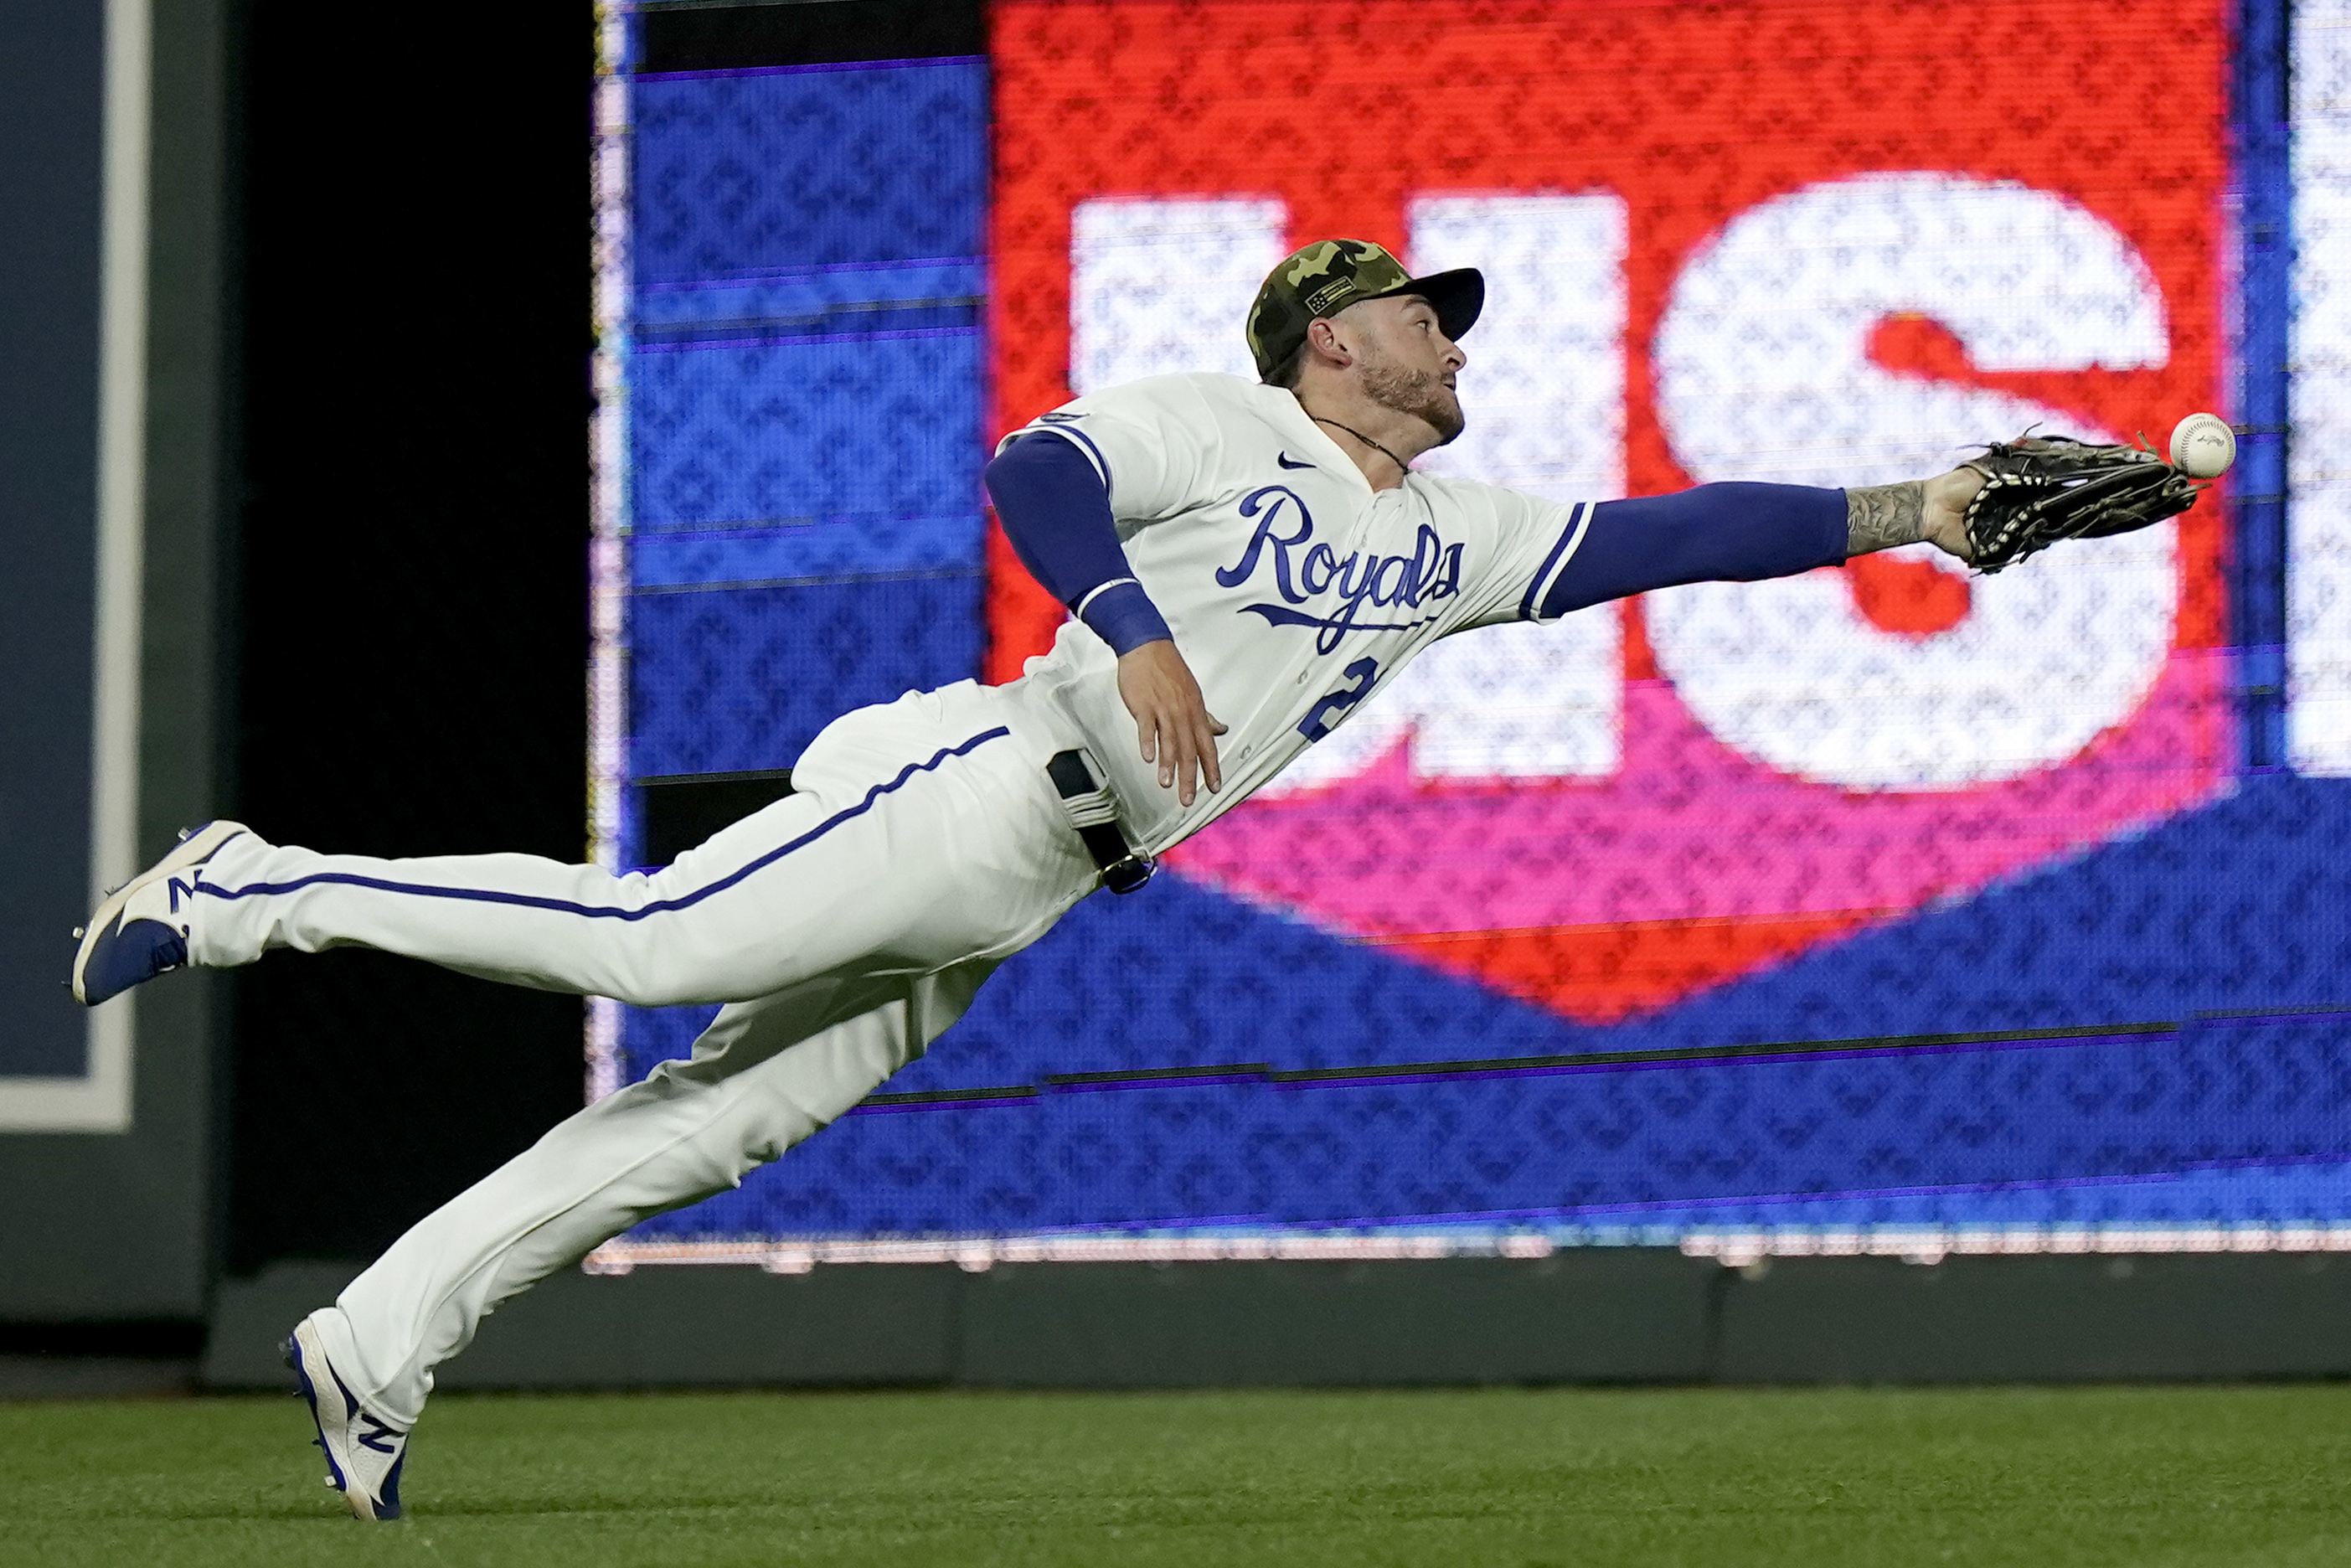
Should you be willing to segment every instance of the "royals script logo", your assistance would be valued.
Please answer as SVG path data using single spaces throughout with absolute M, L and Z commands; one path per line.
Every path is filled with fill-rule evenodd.
M 1215 573 L 1218 585 L 1237 589 L 1265 570 L 1282 602 L 1243 605 L 1275 626 L 1315 627 L 1317 653 L 1333 653 L 1349 631 L 1406 631 L 1437 619 L 1433 607 L 1459 592 L 1464 546 L 1446 543 L 1430 526 L 1420 526 L 1411 555 L 1378 555 L 1360 550 L 1341 557 L 1328 542 L 1314 539 L 1314 522 L 1304 501 L 1286 486 L 1271 485 L 1250 493 L 1239 504 L 1240 516 L 1256 526 L 1238 562 Z

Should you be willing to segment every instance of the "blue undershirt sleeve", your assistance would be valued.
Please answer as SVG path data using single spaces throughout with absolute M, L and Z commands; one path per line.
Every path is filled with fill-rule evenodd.
M 1604 502 L 1594 506 L 1585 537 L 1542 601 L 1540 616 L 1547 620 L 1601 602 L 1662 587 L 1707 580 L 1760 581 L 1844 561 L 1847 538 L 1846 502 L 1844 490 L 1750 482 L 1710 484 L 1671 495 Z
M 1040 584 L 1122 655 L 1149 642 L 1173 639 L 1167 624 L 1133 573 L 1118 535 L 1104 481 L 1090 459 L 1069 441 L 1042 431 L 1011 443 L 987 465 L 983 477 L 1007 537 L 1022 563 Z

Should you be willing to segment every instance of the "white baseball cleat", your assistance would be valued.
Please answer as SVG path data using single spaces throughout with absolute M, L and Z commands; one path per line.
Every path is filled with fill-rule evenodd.
M 282 1347 L 286 1363 L 296 1374 L 299 1392 L 308 1404 L 318 1434 L 313 1442 L 324 1452 L 329 1469 L 325 1484 L 340 1492 L 355 1518 L 386 1522 L 401 1517 L 399 1482 L 409 1433 L 365 1410 L 334 1367 L 325 1349 L 320 1320 L 336 1309 L 329 1308 L 312 1314 L 298 1324 Z
M 199 869 L 230 841 L 249 831 L 240 823 L 216 821 L 183 834 L 181 841 L 156 864 L 107 895 L 86 925 L 74 933 L 79 942 L 69 981 L 76 1000 L 92 1008 L 145 981 L 187 964 L 188 919 L 184 906 L 201 875 Z

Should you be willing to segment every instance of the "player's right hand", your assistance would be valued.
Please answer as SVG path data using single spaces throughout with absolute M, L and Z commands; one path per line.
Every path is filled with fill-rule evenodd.
M 1138 646 L 1120 657 L 1117 669 L 1118 691 L 1136 723 L 1142 760 L 1157 763 L 1159 786 L 1176 789 L 1181 804 L 1189 808 L 1196 797 L 1196 779 L 1204 779 L 1211 792 L 1220 789 L 1221 775 L 1215 737 L 1227 733 L 1227 727 L 1207 712 L 1200 686 L 1173 642 L 1163 639 Z

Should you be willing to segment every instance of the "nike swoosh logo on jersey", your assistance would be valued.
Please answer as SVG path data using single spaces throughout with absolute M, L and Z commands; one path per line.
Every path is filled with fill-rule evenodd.
M 1310 462 L 1294 461 L 1289 458 L 1285 451 L 1278 454 L 1277 461 L 1279 465 L 1285 469 L 1309 469 L 1313 468 L 1317 465 Z

